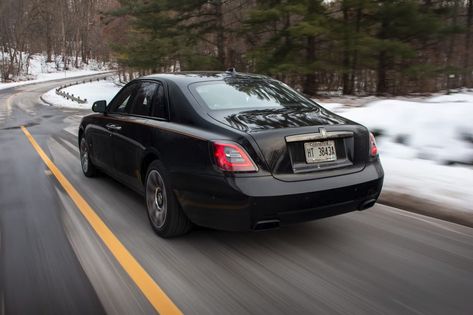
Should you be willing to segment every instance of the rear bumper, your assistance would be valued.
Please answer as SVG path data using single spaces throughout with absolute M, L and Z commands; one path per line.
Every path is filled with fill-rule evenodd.
M 175 190 L 178 200 L 191 221 L 198 225 L 225 230 L 249 230 L 274 227 L 281 225 L 313 220 L 357 210 L 362 210 L 373 205 L 381 192 L 384 174 L 379 161 L 369 164 L 362 172 L 329 178 L 297 182 L 283 182 L 270 176 L 241 178 L 231 177 L 224 178 L 216 177 L 197 178 L 190 180 L 188 176 L 182 188 Z M 200 187 L 190 191 L 186 186 Z M 194 180 L 198 181 L 200 185 L 193 184 Z

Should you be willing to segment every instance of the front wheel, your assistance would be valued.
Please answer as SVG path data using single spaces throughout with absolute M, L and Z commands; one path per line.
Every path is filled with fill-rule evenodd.
M 82 170 L 85 176 L 90 177 L 92 177 L 96 175 L 96 169 L 95 167 L 90 160 L 89 152 L 89 148 L 86 140 L 85 137 L 82 137 L 80 143 L 80 158 Z
M 192 224 L 183 211 L 177 201 L 176 197 L 174 196 L 171 184 L 167 178 L 165 169 L 160 161 L 153 161 L 149 167 L 147 173 L 145 185 L 145 190 L 148 215 L 151 225 L 157 234 L 162 237 L 167 238 L 183 235 L 191 229 Z

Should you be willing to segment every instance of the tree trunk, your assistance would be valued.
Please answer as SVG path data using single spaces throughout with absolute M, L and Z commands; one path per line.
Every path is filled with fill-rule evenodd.
M 344 29 L 343 30 L 344 34 L 343 53 L 343 58 L 342 63 L 343 67 L 342 80 L 343 94 L 345 95 L 352 94 L 350 80 L 350 76 L 349 72 L 350 68 L 350 42 L 349 25 L 348 8 L 346 0 L 344 0 L 342 4 L 343 18 L 343 25 Z
M 381 46 L 381 50 L 378 54 L 378 58 L 377 79 L 377 88 L 376 90 L 378 95 L 386 94 L 387 90 L 387 70 L 388 66 L 387 57 L 387 52 L 385 48 Z M 381 28 L 378 37 L 381 40 L 386 40 L 386 32 L 388 25 L 388 21 L 383 20 L 381 24 Z
M 217 0 L 215 4 L 215 8 L 217 27 L 217 57 L 221 66 L 221 67 L 225 68 L 227 66 L 226 63 L 225 39 L 225 33 L 223 21 L 223 1 L 221 0 Z
M 360 33 L 361 26 L 362 10 L 362 0 L 359 0 L 358 3 L 356 14 L 355 27 L 355 36 L 353 46 L 353 56 L 350 74 L 350 85 L 349 89 L 351 95 L 355 93 L 355 82 L 357 78 L 358 56 L 358 37 Z
M 447 52 L 447 71 L 446 75 L 447 85 L 447 94 L 451 92 L 449 91 L 455 86 L 454 82 L 456 78 L 455 74 L 450 73 L 450 69 L 454 67 L 452 60 L 453 58 L 454 48 L 456 40 L 456 34 L 451 34 L 450 37 L 449 46 Z M 453 14 L 451 26 L 452 28 L 456 28 L 457 24 L 458 8 L 459 3 L 457 2 L 460 0 L 455 0 L 454 3 Z
M 52 47 L 51 30 L 51 26 L 49 20 L 49 18 L 47 18 L 46 25 L 46 44 L 47 58 L 47 62 L 52 62 Z
M 379 53 L 378 58 L 378 66 L 377 73 L 378 71 L 377 84 L 377 93 L 378 95 L 382 95 L 386 94 L 387 90 L 386 78 L 387 68 L 386 51 L 383 50 Z
M 463 87 L 471 87 L 472 76 L 472 72 L 470 60 L 471 56 L 470 52 L 471 46 L 472 35 L 473 13 L 473 0 L 468 0 L 467 14 L 466 29 L 465 42 L 464 63 Z
M 310 73 L 306 74 L 304 78 L 303 91 L 305 94 L 310 95 L 312 96 L 317 94 L 317 86 L 315 72 L 312 70 L 310 70 Z M 308 64 L 313 63 L 316 57 L 315 48 L 315 37 L 310 35 L 307 39 L 306 58 L 306 63 Z

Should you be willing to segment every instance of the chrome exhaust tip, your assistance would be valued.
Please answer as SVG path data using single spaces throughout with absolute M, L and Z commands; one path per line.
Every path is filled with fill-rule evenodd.
M 363 202 L 359 205 L 358 210 L 363 210 L 373 207 L 376 202 L 376 199 L 370 199 L 368 200 L 367 200 Z
M 258 231 L 271 230 L 278 229 L 280 226 L 280 220 L 263 220 L 257 222 L 254 227 L 254 230 Z

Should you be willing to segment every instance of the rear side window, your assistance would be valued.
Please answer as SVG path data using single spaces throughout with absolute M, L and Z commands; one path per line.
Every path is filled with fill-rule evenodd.
M 115 113 L 129 113 L 131 108 L 132 103 L 138 87 L 138 86 L 137 82 L 133 84 L 129 85 L 122 89 L 117 95 L 112 102 L 110 106 L 110 112 Z
M 158 84 L 158 85 L 153 101 L 153 116 L 156 117 L 164 119 L 168 119 L 168 112 L 167 101 L 165 96 L 165 92 L 164 88 L 162 84 Z
M 157 83 L 149 82 L 142 82 L 134 99 L 131 114 L 143 116 L 151 116 L 153 105 L 153 98 L 157 89 L 159 85 Z

